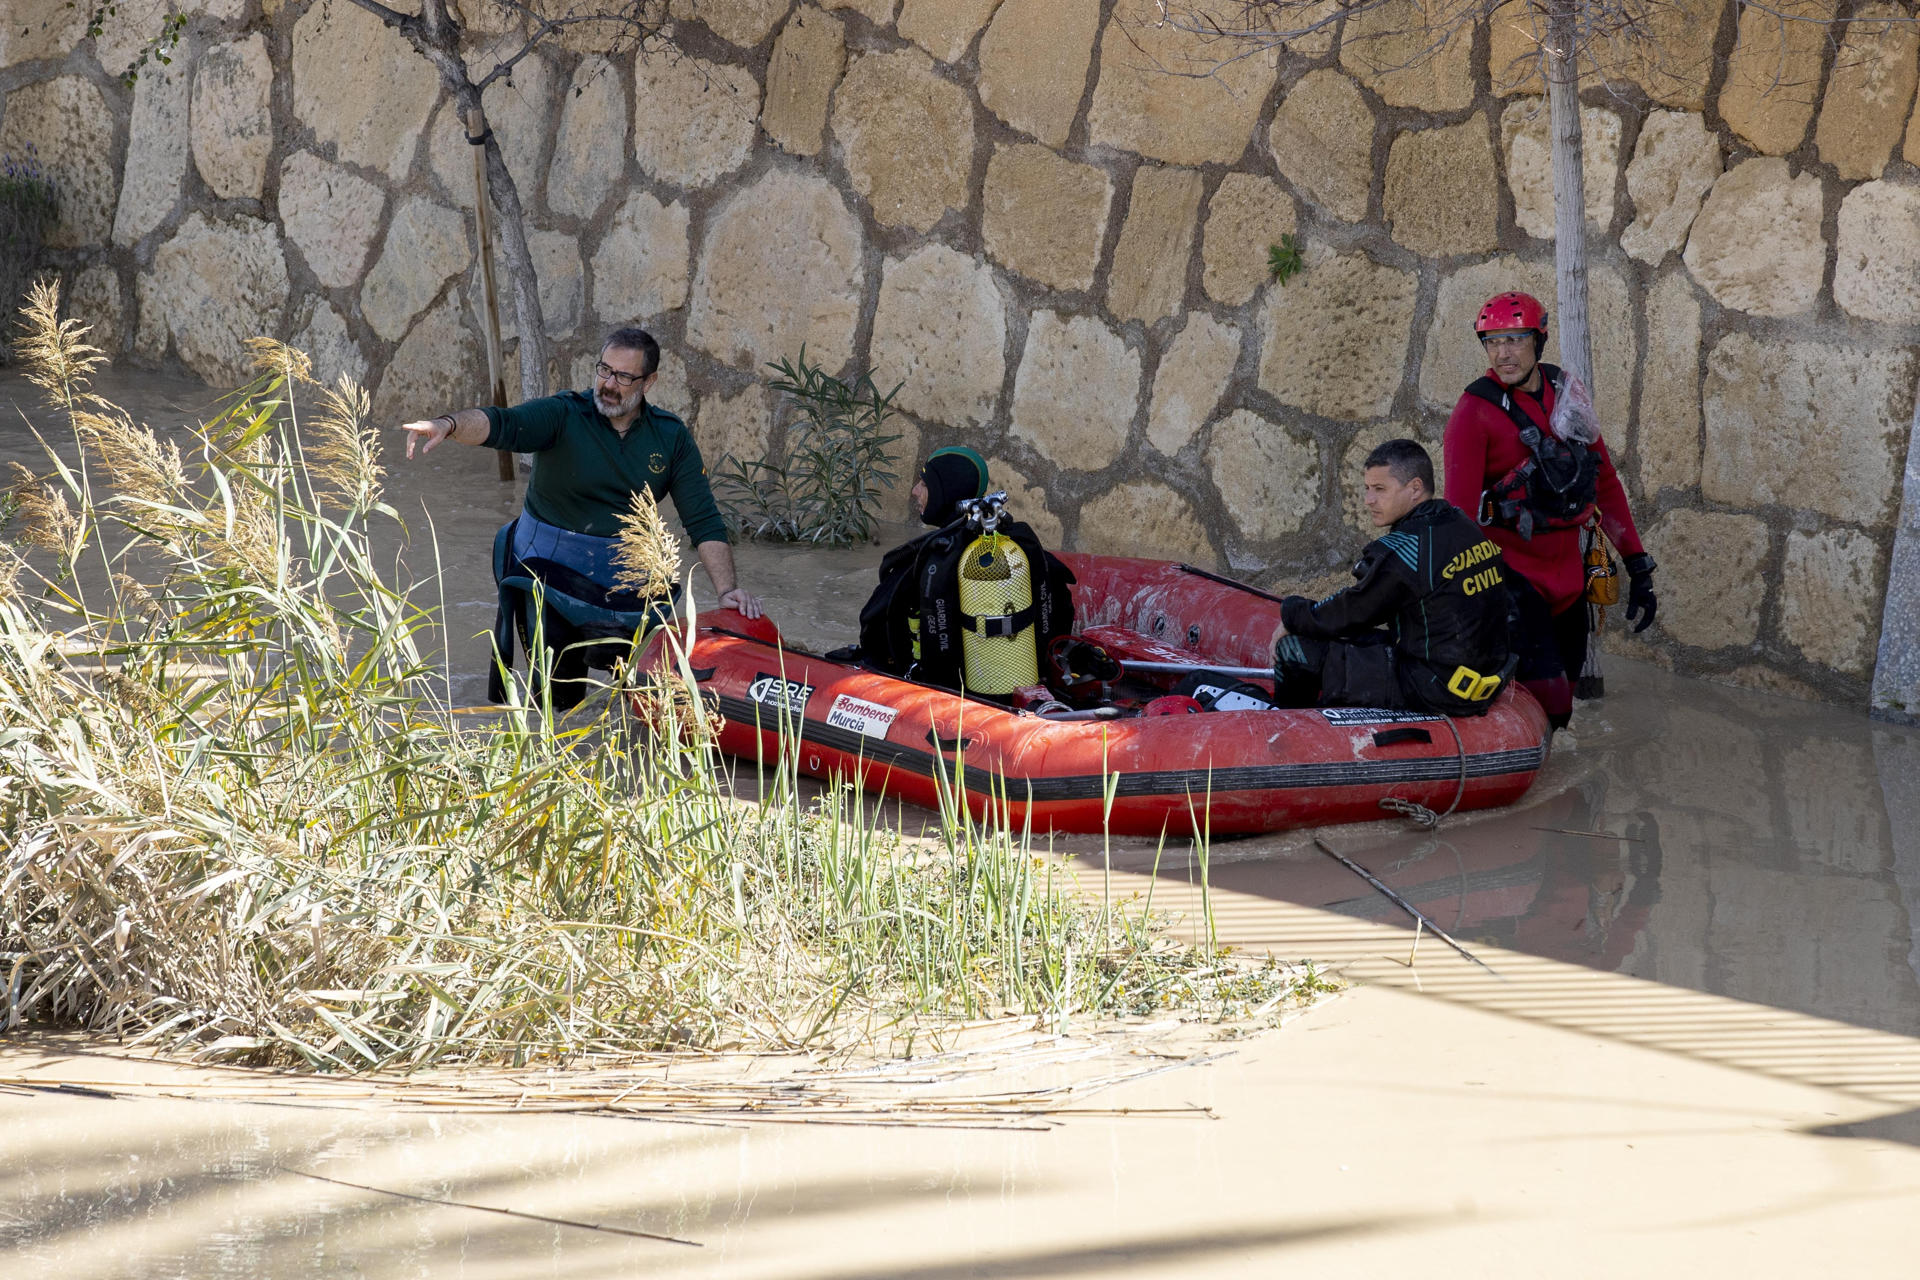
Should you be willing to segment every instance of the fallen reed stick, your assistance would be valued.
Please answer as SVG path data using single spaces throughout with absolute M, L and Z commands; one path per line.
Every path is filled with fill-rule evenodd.
M 282 1165 L 277 1167 L 280 1171 L 315 1181 L 386 1196 L 439 1206 L 462 1208 L 548 1224 L 698 1248 L 705 1247 L 701 1242 L 633 1229 L 529 1213 L 511 1209 L 421 1195 L 333 1178 Z

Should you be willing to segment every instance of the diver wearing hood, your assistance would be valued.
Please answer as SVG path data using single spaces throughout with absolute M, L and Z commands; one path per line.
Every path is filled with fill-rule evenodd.
M 860 645 L 829 656 L 856 659 L 878 670 L 956 689 L 962 685 L 960 630 L 964 617 L 957 596 L 961 555 L 978 535 L 961 504 L 987 496 L 989 485 L 988 463 L 975 451 L 961 445 L 938 448 L 928 459 L 910 494 L 918 517 L 934 529 L 889 551 L 879 566 L 879 584 L 860 613 Z M 1041 654 L 1053 636 L 1071 631 L 1071 572 L 1044 548 L 1026 523 L 1002 520 L 997 530 L 1021 548 L 1029 565 L 1036 637 Z

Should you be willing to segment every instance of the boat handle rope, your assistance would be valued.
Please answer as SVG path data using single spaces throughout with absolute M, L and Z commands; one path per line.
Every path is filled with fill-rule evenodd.
M 1443 821 L 1455 812 L 1463 798 L 1467 777 L 1467 752 L 1452 716 L 1441 717 L 1452 734 L 1458 755 L 1459 771 L 1455 796 L 1445 811 L 1437 813 L 1430 808 L 1415 801 L 1393 796 L 1385 797 L 1378 801 L 1379 808 L 1403 815 L 1418 827 L 1429 830 L 1437 830 Z M 1389 737 L 1390 733 L 1375 734 L 1376 745 L 1389 745 L 1380 741 L 1381 737 Z

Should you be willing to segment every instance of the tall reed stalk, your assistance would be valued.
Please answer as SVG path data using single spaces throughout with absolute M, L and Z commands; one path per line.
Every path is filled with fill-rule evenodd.
M 627 665 L 607 696 L 562 721 L 524 702 L 483 721 L 448 708 L 433 610 L 382 571 L 372 536 L 398 517 L 382 503 L 380 448 L 359 386 L 318 386 L 299 351 L 256 340 L 257 376 L 207 422 L 166 440 L 87 389 L 98 358 L 44 290 L 34 296 L 26 358 L 74 437 L 42 473 L 16 476 L 0 571 L 0 1022 L 57 1019 L 214 1056 L 338 1069 L 412 1068 L 439 1061 L 523 1062 L 684 1046 L 847 1047 L 925 1035 L 955 1020 L 1015 1009 L 1059 1019 L 1178 1006 L 1248 1007 L 1292 980 L 1215 966 L 1117 909 L 1081 899 L 1026 837 L 949 806 L 932 847 L 910 844 L 867 820 L 866 796 L 846 785 L 807 801 L 790 754 L 766 764 L 762 805 L 731 797 L 678 630 L 661 636 L 665 660 Z M 677 549 L 643 508 L 628 523 L 630 571 L 677 577 Z

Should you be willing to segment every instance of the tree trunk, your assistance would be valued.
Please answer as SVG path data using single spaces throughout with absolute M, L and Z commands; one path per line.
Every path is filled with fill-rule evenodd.
M 488 133 L 483 147 L 488 185 L 497 214 L 500 242 L 515 303 L 522 400 L 547 394 L 546 343 L 536 275 L 527 241 L 524 211 L 497 140 Z M 485 119 L 480 95 L 459 48 L 462 30 L 448 9 L 447 0 L 423 0 L 419 14 L 411 16 L 398 13 L 375 0 L 351 0 L 400 31 L 438 73 L 446 96 L 460 122 L 476 114 Z
M 1556 0 L 1549 14 L 1545 58 L 1550 112 L 1552 172 L 1556 227 L 1555 256 L 1558 315 L 1553 318 L 1563 367 L 1573 372 L 1592 392 L 1593 386 L 1589 317 L 1582 132 L 1579 101 L 1578 32 L 1577 0 Z

